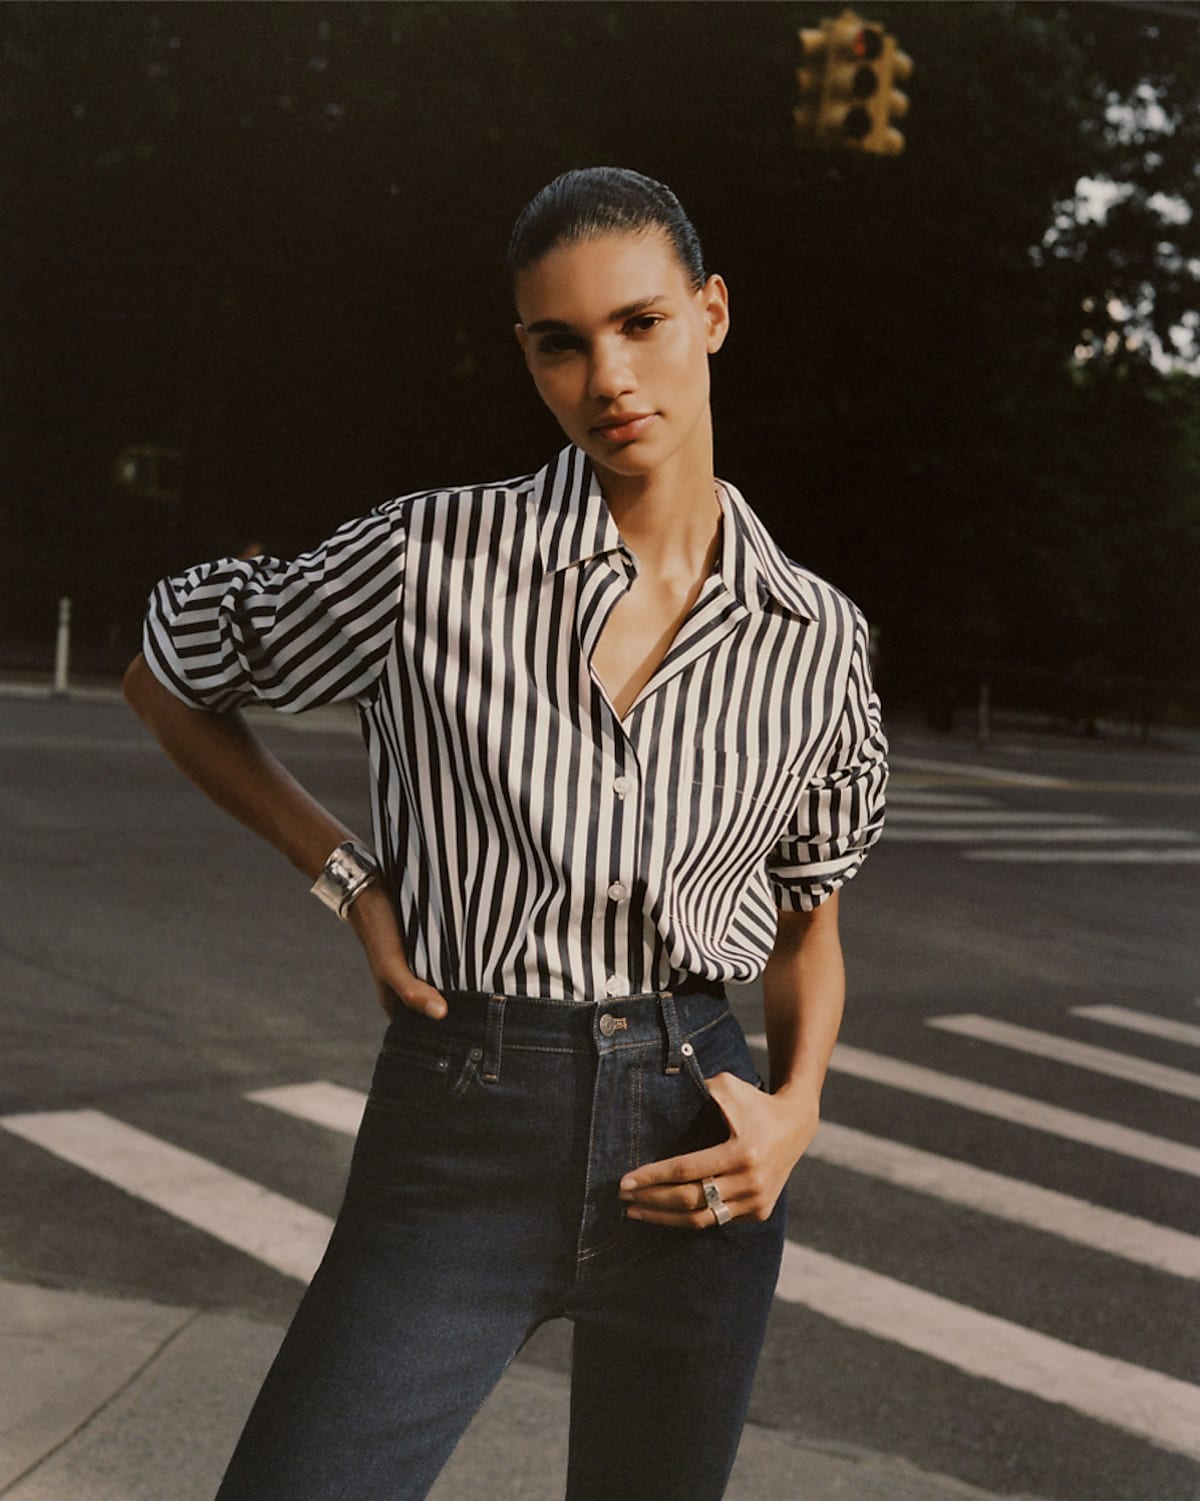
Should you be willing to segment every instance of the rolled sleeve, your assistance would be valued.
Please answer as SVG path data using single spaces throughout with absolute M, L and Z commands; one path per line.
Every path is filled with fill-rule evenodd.
M 777 908 L 789 911 L 812 911 L 857 873 L 870 849 L 882 833 L 887 775 L 887 744 L 881 722 L 879 700 L 870 683 L 866 625 L 859 616 L 844 703 L 829 755 L 817 777 L 806 785 L 791 820 L 768 859 L 768 873 Z
M 266 557 L 246 561 L 225 557 L 160 581 L 150 598 L 143 635 L 144 657 L 162 684 L 189 706 L 224 712 L 259 702 L 290 713 L 345 699 L 366 700 L 374 690 L 394 640 L 402 587 L 405 551 L 404 512 L 394 501 L 342 527 L 323 545 L 288 562 Z

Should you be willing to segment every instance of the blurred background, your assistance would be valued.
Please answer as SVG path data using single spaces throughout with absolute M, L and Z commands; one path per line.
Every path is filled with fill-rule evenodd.
M 792 127 L 798 30 L 825 12 L 796 3 L 316 4 L 9 3 L 0 14 L 0 289 L 5 387 L 0 405 L 0 668 L 49 672 L 59 596 L 73 599 L 74 664 L 111 672 L 135 650 L 143 596 L 162 572 L 214 555 L 256 548 L 290 555 L 387 496 L 433 485 L 493 480 L 539 468 L 560 440 L 528 383 L 513 337 L 503 255 L 514 214 L 544 181 L 572 165 L 622 163 L 668 181 L 679 194 L 732 293 L 734 332 L 714 369 L 719 472 L 739 485 L 792 557 L 847 589 L 874 623 L 884 695 L 946 729 L 988 689 L 994 711 L 1038 711 L 1083 734 L 1108 716 L 1151 729 L 1200 721 L 1200 228 L 1200 8 L 1186 4 L 877 3 L 862 13 L 892 31 L 915 63 L 902 157 L 798 152 Z

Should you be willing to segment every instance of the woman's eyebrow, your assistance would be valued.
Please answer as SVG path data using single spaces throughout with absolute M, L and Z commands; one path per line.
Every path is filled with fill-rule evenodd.
M 656 304 L 665 300 L 665 294 L 655 294 L 637 300 L 611 312 L 605 321 L 611 324 L 621 323 L 648 310 Z M 557 319 L 542 319 L 523 326 L 528 334 L 575 332 L 570 324 Z

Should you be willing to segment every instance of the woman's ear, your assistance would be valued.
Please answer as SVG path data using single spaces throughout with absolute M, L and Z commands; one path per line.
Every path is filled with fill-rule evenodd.
M 728 290 L 722 278 L 714 274 L 709 277 L 699 292 L 705 324 L 707 352 L 714 354 L 722 347 L 729 330 L 730 320 Z

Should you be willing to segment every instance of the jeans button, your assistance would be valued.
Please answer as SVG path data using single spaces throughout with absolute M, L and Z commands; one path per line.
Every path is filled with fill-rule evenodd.
M 618 1029 L 617 1019 L 609 1013 L 604 1013 L 599 1020 L 599 1029 L 602 1035 L 606 1037 L 611 1037 Z

